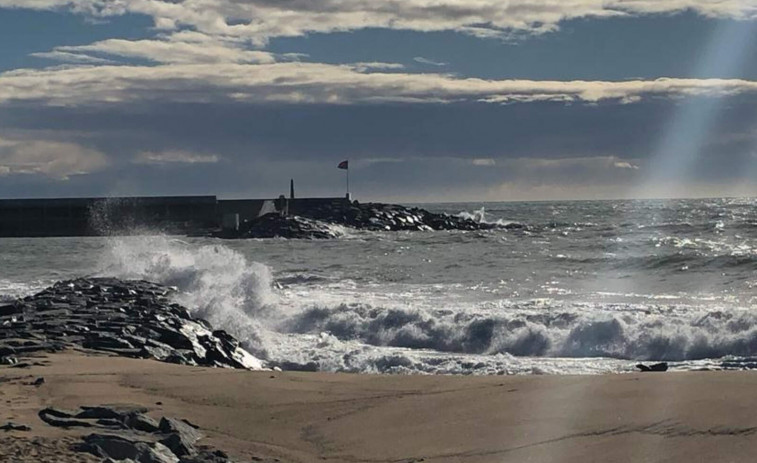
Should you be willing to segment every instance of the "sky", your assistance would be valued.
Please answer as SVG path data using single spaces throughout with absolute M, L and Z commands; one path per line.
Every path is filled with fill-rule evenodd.
M 288 191 L 289 179 L 294 177 L 298 196 L 342 196 L 346 174 L 335 165 L 349 158 L 351 193 L 360 201 L 432 202 L 744 196 L 757 195 L 757 0 L 9 0 L 0 0 L 0 197 L 50 197 L 211 194 L 226 198 L 275 197 Z

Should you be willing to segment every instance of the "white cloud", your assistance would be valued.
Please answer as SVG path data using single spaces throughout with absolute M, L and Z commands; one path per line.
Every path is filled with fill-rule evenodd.
M 686 79 L 664 78 L 652 80 L 612 81 L 562 81 L 490 80 L 457 77 L 443 74 L 414 74 L 399 72 L 365 72 L 366 65 L 341 65 L 290 62 L 266 64 L 174 64 L 154 66 L 89 66 L 17 70 L 0 74 L 0 104 L 33 100 L 50 105 L 111 104 L 121 102 L 211 102 L 232 101 L 252 103 L 280 102 L 284 103 L 357 104 L 389 102 L 444 103 L 463 101 L 479 101 L 500 104 L 543 101 L 596 103 L 603 102 L 633 103 L 645 98 L 680 98 L 692 96 L 730 96 L 757 92 L 757 82 L 737 79 Z
M 451 30 L 483 37 L 503 37 L 516 33 L 538 34 L 555 30 L 562 21 L 581 18 L 673 13 L 692 10 L 704 16 L 749 19 L 757 17 L 757 3 L 753 0 L 565 0 L 555 1 L 533 0 L 313 0 L 213 0 L 0 0 L 0 7 L 47 9 L 65 8 L 94 17 L 105 17 L 132 13 L 148 15 L 153 18 L 157 29 L 172 30 L 185 26 L 210 35 L 248 38 L 262 44 L 271 37 L 298 36 L 313 32 L 324 33 L 372 28 L 384 28 L 423 31 Z
M 443 67 L 448 65 L 448 63 L 431 60 L 423 57 L 416 57 L 412 59 L 418 63 L 433 66 L 439 67 Z
M 112 60 L 91 56 L 84 54 L 66 51 L 62 51 L 59 49 L 49 52 L 43 52 L 33 53 L 30 55 L 39 58 L 47 59 L 69 63 L 78 64 L 113 64 Z
M 16 140 L 0 139 L 0 175 L 29 174 L 42 175 L 61 180 L 67 180 L 70 176 L 90 173 L 101 169 L 108 165 L 107 159 L 103 153 L 77 144 L 63 142 L 31 140 Z
M 627 169 L 638 170 L 639 168 L 638 166 L 626 161 L 615 161 L 614 163 L 613 161 L 613 166 L 620 169 Z
M 178 150 L 168 150 L 160 152 L 153 152 L 147 151 L 139 153 L 134 159 L 134 163 L 139 164 L 206 164 L 219 162 L 220 157 L 216 155 L 201 154 Z
M 494 166 L 496 165 L 496 161 L 494 159 L 488 158 L 476 158 L 471 161 L 471 163 L 475 166 Z
M 103 40 L 89 45 L 56 47 L 53 52 L 46 54 L 36 54 L 35 56 L 56 58 L 56 54 L 64 58 L 67 54 L 76 58 L 86 56 L 93 61 L 99 58 L 88 56 L 94 53 L 126 58 L 143 59 L 161 63 L 176 63 L 180 64 L 203 63 L 271 63 L 275 61 L 274 54 L 257 50 L 249 50 L 232 41 L 225 41 L 201 34 L 191 33 L 183 33 L 157 39 L 134 40 L 114 39 Z

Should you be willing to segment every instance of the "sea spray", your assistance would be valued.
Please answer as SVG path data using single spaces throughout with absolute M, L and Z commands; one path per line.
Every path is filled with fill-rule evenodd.
M 346 273 L 336 280 L 322 262 L 311 258 L 306 266 L 290 262 L 284 289 L 277 289 L 270 268 L 252 262 L 256 253 L 244 254 L 209 240 L 188 242 L 161 236 L 112 238 L 103 259 L 102 275 L 146 279 L 180 288 L 179 301 L 198 315 L 239 338 L 250 351 L 273 362 L 315 366 L 320 370 L 383 373 L 444 373 L 469 374 L 526 373 L 534 370 L 556 373 L 585 373 L 617 371 L 633 367 L 633 360 L 664 360 L 684 362 L 675 367 L 702 367 L 701 359 L 715 359 L 731 355 L 746 357 L 757 355 L 757 317 L 737 304 L 706 300 L 700 304 L 692 296 L 687 304 L 680 296 L 617 294 L 607 301 L 608 293 L 596 293 L 592 300 L 517 297 L 509 293 L 497 295 L 495 300 L 479 302 L 460 299 L 460 285 L 394 283 L 370 284 L 349 279 Z M 310 243 L 267 242 L 266 247 L 278 246 L 277 254 L 297 252 Z M 343 244 L 319 245 L 319 256 L 337 252 Z M 260 253 L 262 243 L 248 243 L 245 251 L 255 246 Z M 385 241 L 360 245 L 388 247 Z M 463 234 L 446 237 L 447 242 L 468 236 Z M 720 362 L 709 362 L 708 367 L 717 366 Z
M 270 308 L 275 307 L 276 297 L 272 290 L 272 278 L 270 268 L 258 263 L 250 263 L 239 253 L 221 245 L 191 246 L 180 240 L 162 236 L 134 236 L 113 238 L 103 258 L 103 273 L 121 278 L 136 278 L 176 287 L 179 291 L 176 297 L 177 301 L 191 309 L 194 315 L 206 319 L 215 327 L 225 329 L 240 340 L 247 349 L 260 356 L 267 357 L 265 338 L 270 335 L 263 322 L 268 321 L 276 313 Z

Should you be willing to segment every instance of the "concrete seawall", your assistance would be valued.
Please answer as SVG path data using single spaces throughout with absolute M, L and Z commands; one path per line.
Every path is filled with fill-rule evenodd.
M 0 200 L 0 237 L 50 237 L 134 234 L 155 231 L 171 234 L 202 234 L 222 227 L 225 218 L 231 217 L 239 223 L 251 220 L 270 212 L 305 213 L 308 209 L 347 201 L 343 198 L 257 199 L 219 200 L 216 196 L 174 196 L 166 197 L 59 198 L 53 199 L 12 199 Z

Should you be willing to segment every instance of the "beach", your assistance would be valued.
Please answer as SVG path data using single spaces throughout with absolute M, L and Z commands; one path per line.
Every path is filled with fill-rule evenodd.
M 757 448 L 757 395 L 757 376 L 748 372 L 681 372 L 571 376 L 484 376 L 366 375 L 323 373 L 256 371 L 192 367 L 71 350 L 34 359 L 30 368 L 0 367 L 0 421 L 28 425 L 32 430 L 0 433 L 0 461 L 98 461 L 87 455 L 69 450 L 88 430 L 58 428 L 44 424 L 36 414 L 48 405 L 68 409 L 86 405 L 120 404 L 148 407 L 151 417 L 172 416 L 195 423 L 206 437 L 199 443 L 223 450 L 240 461 L 427 462 L 549 461 L 572 462 L 607 461 L 749 461 Z M 46 380 L 39 387 L 30 384 L 40 376 Z

